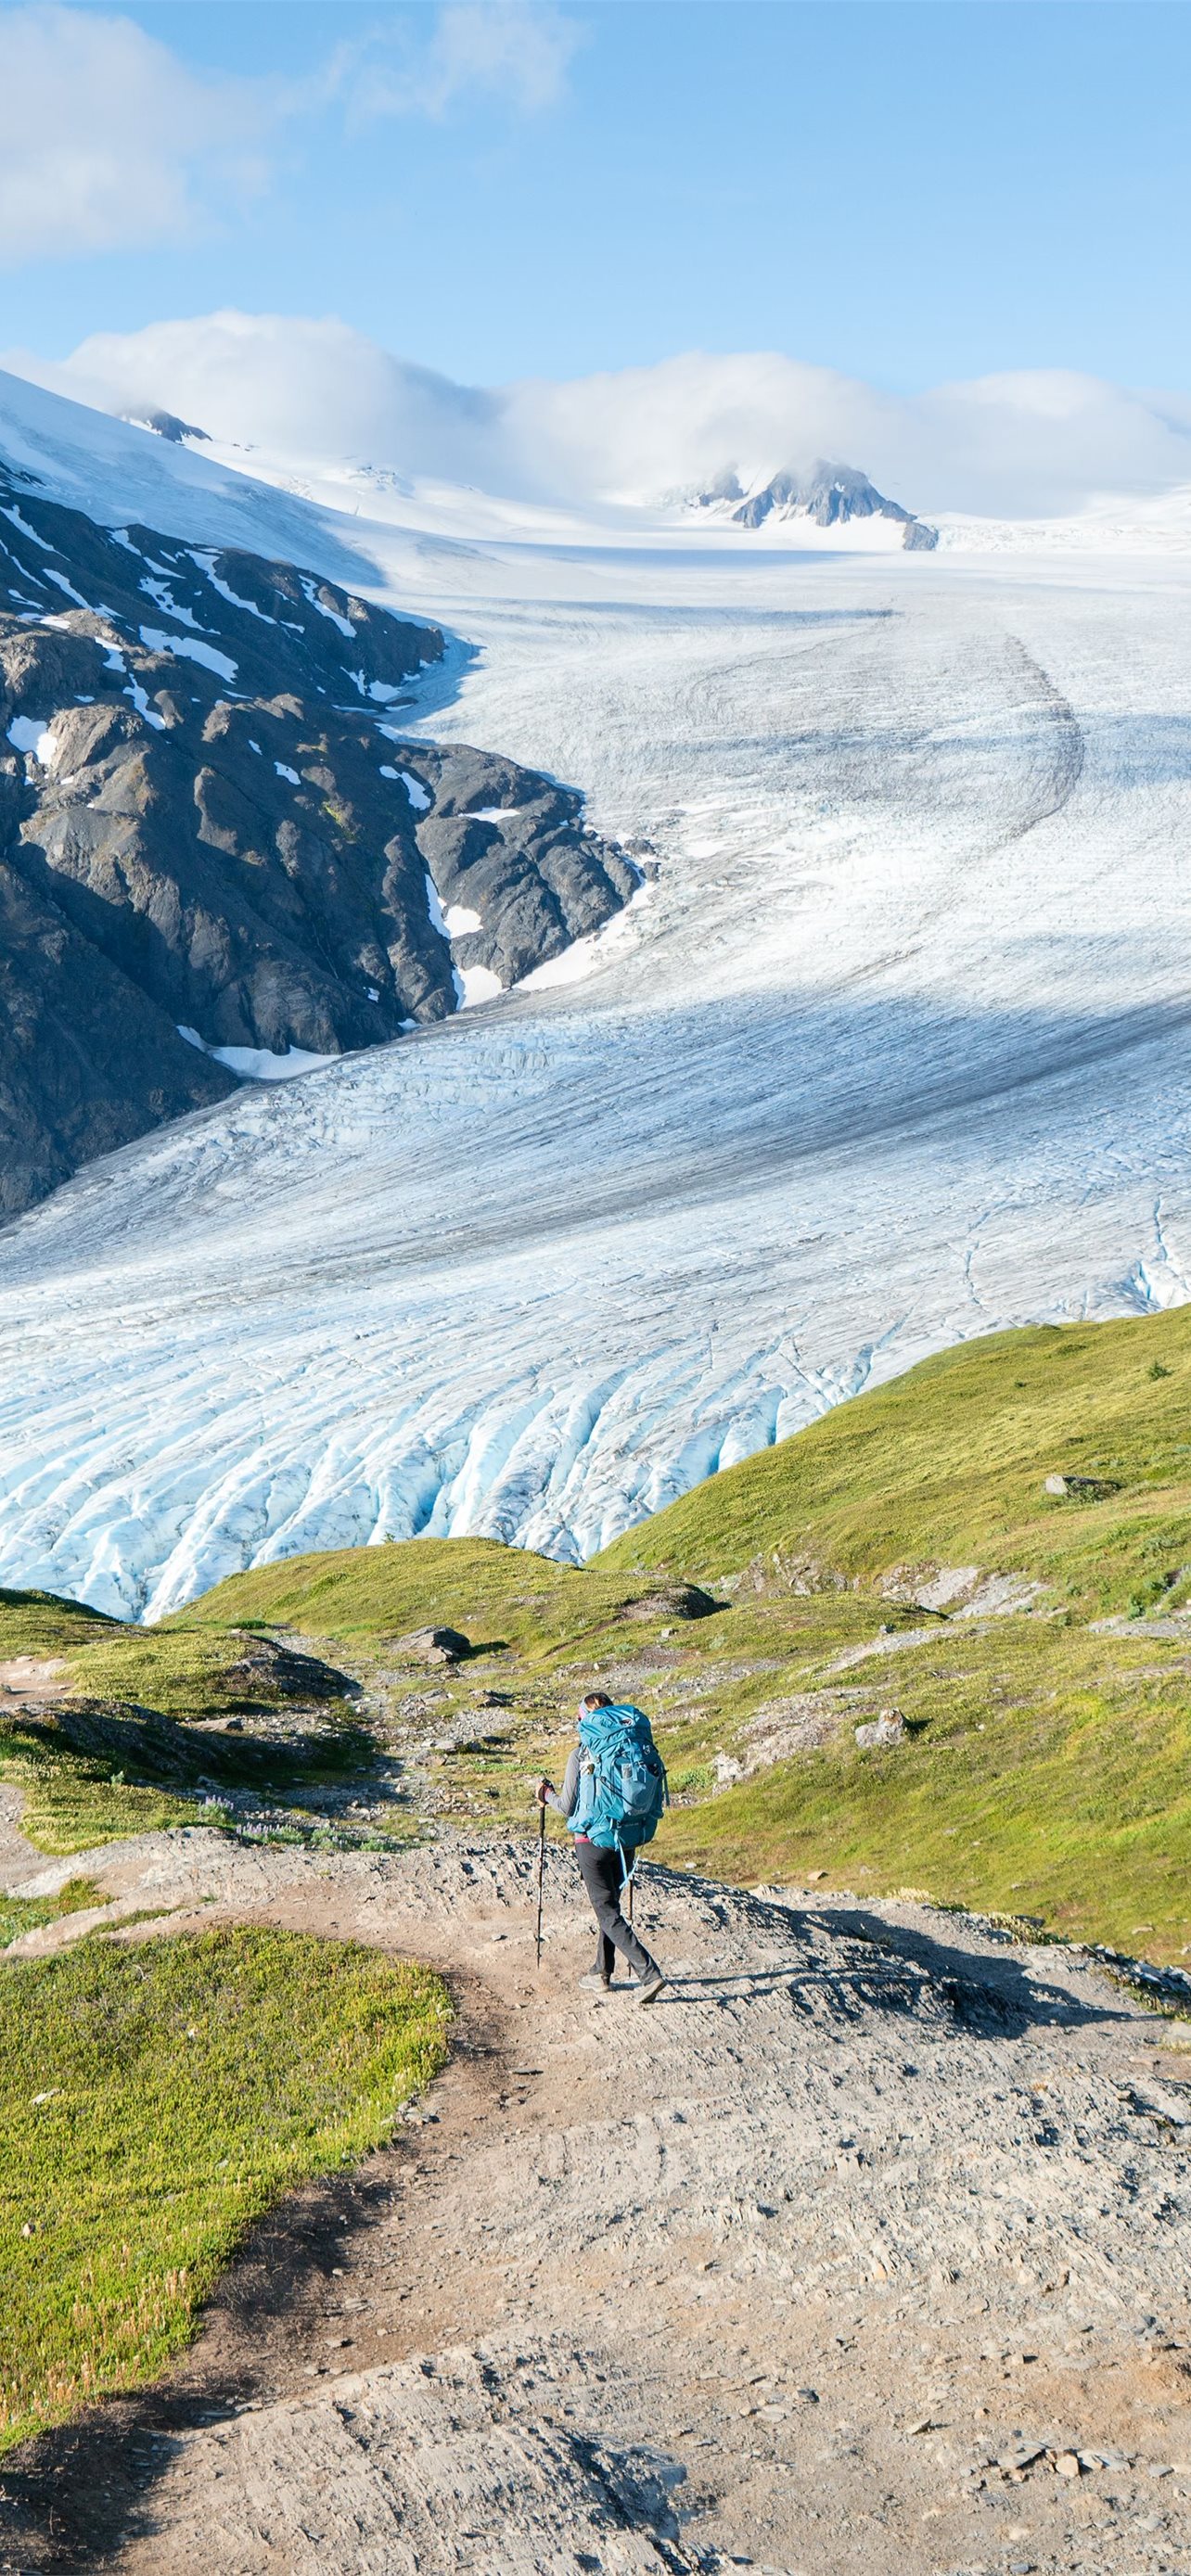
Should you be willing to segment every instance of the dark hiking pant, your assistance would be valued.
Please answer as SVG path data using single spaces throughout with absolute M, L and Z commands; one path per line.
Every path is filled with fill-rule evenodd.
M 617 1949 L 641 1980 L 654 1969 L 654 1963 L 621 1912 L 622 1861 L 618 1851 L 601 1849 L 583 1838 L 576 1838 L 575 1850 L 580 1872 L 599 1927 L 595 1967 L 599 1974 L 610 1979 Z

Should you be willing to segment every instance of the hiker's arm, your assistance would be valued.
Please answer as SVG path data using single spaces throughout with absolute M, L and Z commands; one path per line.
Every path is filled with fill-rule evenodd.
M 540 1803 L 550 1806 L 552 1810 L 565 1819 L 570 1817 L 575 1807 L 578 1791 L 580 1755 L 577 1746 L 569 1756 L 561 1791 L 555 1790 L 552 1784 L 544 1778 L 539 1782 L 538 1795 Z

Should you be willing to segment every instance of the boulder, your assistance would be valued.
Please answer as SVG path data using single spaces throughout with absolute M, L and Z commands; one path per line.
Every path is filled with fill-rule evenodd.
M 1061 1474 L 1056 1472 L 1045 1477 L 1043 1490 L 1049 1495 L 1087 1501 L 1108 1498 L 1122 1490 L 1119 1481 L 1087 1476 Z
M 904 1717 L 895 1709 L 888 1709 L 880 1712 L 875 1721 L 857 1726 L 854 1731 L 856 1744 L 862 1749 L 874 1749 L 892 1746 L 903 1742 L 906 1732 Z
M 265 1638 L 245 1634 L 243 1650 L 219 1678 L 219 1687 L 231 1705 L 251 1712 L 260 1705 L 270 1706 L 279 1701 L 315 1703 L 358 1695 L 358 1687 L 346 1675 L 317 1658 Z
M 453 1664 L 471 1653 L 471 1641 L 462 1633 L 448 1627 L 428 1627 L 414 1632 L 396 1641 L 394 1652 L 430 1666 Z
M 699 1586 L 682 1584 L 662 1587 L 623 1603 L 620 1615 L 625 1619 L 645 1621 L 663 1617 L 686 1620 L 699 1619 L 712 1614 L 723 1606 Z

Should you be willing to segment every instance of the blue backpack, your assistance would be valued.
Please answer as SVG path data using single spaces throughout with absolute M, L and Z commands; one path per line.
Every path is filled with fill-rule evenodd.
M 654 1836 L 669 1797 L 665 1766 L 655 1746 L 648 1717 L 630 1704 L 597 1708 L 579 1717 L 578 1731 L 582 1752 L 576 1807 L 567 1821 L 570 1830 L 603 1849 L 634 1853 Z

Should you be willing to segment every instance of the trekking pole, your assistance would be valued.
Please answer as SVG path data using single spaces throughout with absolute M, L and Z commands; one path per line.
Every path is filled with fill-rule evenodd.
M 539 1834 L 536 1935 L 536 1965 L 539 1972 L 541 1963 L 545 1843 L 545 1806 L 544 1801 L 539 1804 Z
M 628 1901 L 627 1916 L 630 1932 L 633 1928 L 635 1872 L 636 1861 L 634 1857 L 633 1867 L 630 1871 L 627 1880 Z M 629 1982 L 633 1981 L 634 1971 L 630 1961 L 628 1968 Z

